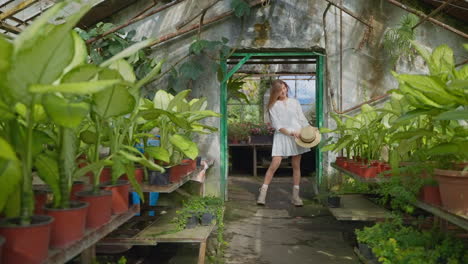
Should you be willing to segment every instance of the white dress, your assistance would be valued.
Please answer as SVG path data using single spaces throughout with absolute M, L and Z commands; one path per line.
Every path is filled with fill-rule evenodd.
M 307 120 L 302 111 L 302 109 L 298 101 L 292 98 L 288 98 L 285 100 L 276 102 L 269 111 L 272 125 L 275 129 L 274 140 L 273 138 L 272 156 L 281 156 L 285 157 L 299 155 L 311 150 L 297 145 L 293 136 L 285 135 L 279 131 L 282 127 L 289 131 L 300 131 L 301 128 L 309 125 Z

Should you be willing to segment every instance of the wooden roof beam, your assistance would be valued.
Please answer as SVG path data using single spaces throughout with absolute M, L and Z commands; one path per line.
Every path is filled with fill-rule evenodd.
M 0 21 L 1 21 L 12 16 L 21 11 L 25 9 L 38 1 L 39 0 L 27 0 L 23 2 L 22 2 L 16 6 L 8 10 L 1 14 L 0 15 Z

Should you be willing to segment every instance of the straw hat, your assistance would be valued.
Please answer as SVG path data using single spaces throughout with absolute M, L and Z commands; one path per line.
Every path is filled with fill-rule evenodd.
M 307 126 L 300 130 L 300 136 L 299 138 L 295 138 L 296 143 L 300 146 L 301 146 L 305 148 L 311 148 L 319 144 L 321 140 L 321 135 L 317 127 Z

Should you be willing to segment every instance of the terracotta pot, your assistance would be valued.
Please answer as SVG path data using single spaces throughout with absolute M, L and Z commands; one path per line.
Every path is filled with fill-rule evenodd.
M 34 206 L 34 214 L 37 215 L 44 215 L 44 205 L 48 202 L 48 198 L 50 193 L 49 191 L 41 190 L 34 190 L 35 203 Z
M 96 194 L 91 191 L 83 191 L 76 194 L 79 200 L 89 203 L 88 209 L 88 213 L 86 219 L 86 227 L 92 229 L 100 227 L 106 223 L 111 219 L 112 211 L 112 192 L 103 190 L 99 190 Z
M 343 167 L 343 163 L 348 159 L 345 157 L 336 157 L 336 161 L 335 162 L 337 166 Z
M 169 179 L 171 183 L 179 182 L 185 176 L 189 170 L 190 166 L 188 163 L 184 163 L 182 164 L 181 164 L 171 167 L 169 171 Z
M 5 238 L 1 236 L 0 237 L 0 264 L 2 263 L 2 256 L 3 246 L 5 243 Z
M 188 174 L 192 172 L 196 169 L 196 161 L 191 159 L 184 159 L 181 164 L 184 165 L 188 165 L 186 166 L 185 167 L 186 171 L 185 174 Z
M 361 166 L 361 173 L 360 175 L 365 178 L 375 178 L 377 175 L 377 167 L 373 166 L 367 167 L 369 166 Z
M 113 185 L 109 182 L 102 185 L 100 188 L 104 190 L 108 190 L 112 192 L 112 213 L 115 214 L 120 214 L 125 212 L 128 211 L 129 207 L 129 188 L 130 186 L 128 181 L 118 180 L 117 184 Z
M 435 169 L 434 174 L 436 178 L 439 183 L 440 193 L 443 206 L 452 212 L 457 214 L 468 215 L 468 171 L 461 171 L 447 170 Z
M 144 168 L 140 167 L 135 169 L 135 177 L 136 181 L 140 184 L 142 184 L 144 180 Z M 127 175 L 126 174 L 122 176 L 119 179 L 128 181 L 129 180 Z
M 86 185 L 85 184 L 83 181 L 74 181 L 70 194 L 70 200 L 77 201 L 75 200 L 79 200 L 78 199 L 76 195 L 77 192 L 79 192 L 83 191 Z
M 440 193 L 439 186 L 435 186 L 427 185 L 422 187 L 419 194 L 419 198 L 420 200 L 429 204 L 435 205 L 439 206 L 442 205 Z
M 111 181 L 112 177 L 112 168 L 110 167 L 104 167 L 101 172 L 99 182 L 100 184 Z M 91 173 L 91 175 L 89 175 L 89 180 L 90 184 L 94 184 L 94 174 Z
M 85 202 L 77 201 L 70 201 L 71 208 L 63 209 L 57 209 L 45 207 L 45 213 L 50 216 L 56 220 L 51 224 L 51 231 L 50 246 L 54 248 L 64 248 L 83 237 L 85 229 L 87 213 L 89 204 Z
M 48 255 L 49 242 L 50 238 L 50 226 L 53 221 L 53 218 L 49 216 L 44 216 L 33 216 L 31 224 L 24 226 L 19 226 L 20 219 L 18 218 L 3 219 L 0 223 L 0 235 L 4 237 L 6 241 L 3 247 L 2 259 L 2 263 L 7 264 L 40 264 L 44 262 Z

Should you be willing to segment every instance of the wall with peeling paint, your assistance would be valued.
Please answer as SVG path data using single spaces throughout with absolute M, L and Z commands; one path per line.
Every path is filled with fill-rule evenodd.
M 332 90 L 337 107 L 341 110 L 347 109 L 372 97 L 383 94 L 388 90 L 396 87 L 396 82 L 390 74 L 391 67 L 385 56 L 385 50 L 380 45 L 386 28 L 396 26 L 401 18 L 407 12 L 382 0 L 342 0 L 344 6 L 372 24 L 372 30 L 368 31 L 366 26 L 333 6 L 329 10 L 326 17 L 327 31 L 327 44 L 325 40 L 322 19 L 327 4 L 325 0 L 318 1 L 304 0 L 271 0 L 269 5 L 257 7 L 251 10 L 251 15 L 244 21 L 238 18 L 230 17 L 202 31 L 201 37 L 210 40 L 220 40 L 223 36 L 230 40 L 229 45 L 241 49 L 258 50 L 271 49 L 280 50 L 293 48 L 303 50 L 325 50 L 327 57 L 327 71 L 329 75 L 329 81 L 324 94 L 329 95 Z M 199 12 L 204 7 L 214 0 L 188 0 L 129 27 L 137 30 L 136 39 L 144 37 L 159 37 L 176 31 L 175 25 Z M 462 61 L 466 56 L 461 46 L 465 39 L 427 22 L 417 28 L 417 40 L 431 49 L 441 44 L 447 44 L 455 50 L 455 61 Z M 166 68 L 188 53 L 188 47 L 195 34 L 188 34 L 153 48 L 155 57 L 167 59 Z M 216 160 L 215 166 L 208 177 L 207 188 L 208 192 L 214 194 L 219 193 L 219 139 L 218 134 L 200 138 L 201 151 Z M 194 95 L 203 95 L 209 97 L 209 107 L 219 112 L 219 84 L 214 71 L 207 69 L 203 77 L 193 83 Z M 140 0 L 112 18 L 116 24 L 126 21 L 152 2 Z M 408 62 L 402 61 L 395 67 L 397 72 L 425 72 L 425 66 L 421 59 L 417 59 L 412 67 Z M 230 0 L 220 2 L 206 13 L 205 20 L 230 10 Z M 340 32 L 342 32 L 341 44 L 342 48 L 342 86 L 343 94 L 340 94 Z M 165 79 L 153 84 L 150 90 L 165 88 Z M 326 117 L 332 110 L 328 95 L 324 103 Z M 334 158 L 327 154 L 324 160 L 326 170 L 331 171 L 328 162 Z M 329 118 L 325 118 L 325 126 L 333 126 Z M 209 120 L 212 125 L 219 126 L 219 120 Z M 340 28 L 340 15 L 342 15 L 342 28 Z M 197 18 L 191 24 L 199 23 Z

